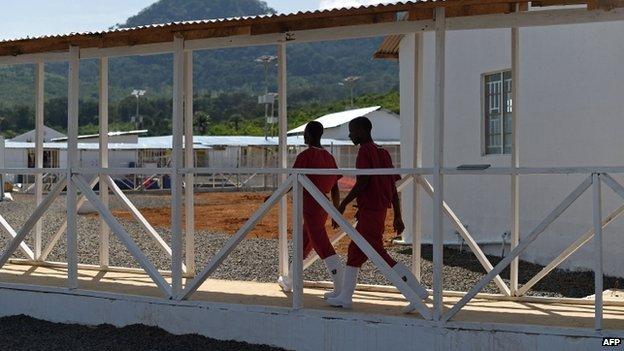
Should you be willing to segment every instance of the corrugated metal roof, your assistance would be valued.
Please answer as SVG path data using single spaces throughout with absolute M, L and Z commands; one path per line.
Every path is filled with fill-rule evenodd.
M 396 7 L 400 7 L 395 11 L 401 11 L 405 6 L 409 7 L 418 4 L 440 2 L 447 2 L 444 0 L 421 0 L 417 1 L 401 1 L 379 4 L 323 9 L 311 11 L 301 11 L 289 13 L 263 14 L 265 15 L 231 17 L 227 18 L 209 19 L 201 19 L 186 21 L 178 21 L 154 24 L 132 27 L 118 27 L 103 31 L 88 31 L 29 37 L 0 40 L 0 44 L 29 40 L 56 39 L 66 39 L 78 36 L 102 36 L 107 34 L 124 33 L 142 30 L 171 28 L 178 30 L 184 29 L 180 27 L 199 25 L 231 25 L 248 24 L 252 22 L 303 18 L 311 16 L 328 16 L 345 14 L 365 10 L 392 10 Z
M 382 106 L 375 106 L 371 107 L 349 110 L 341 112 L 329 114 L 316 119 L 315 121 L 320 122 L 324 128 L 331 128 L 346 124 L 358 117 L 365 116 L 373 112 L 380 110 Z M 307 124 L 307 123 L 289 131 L 288 134 L 298 134 L 303 133 Z
M 235 147 L 256 146 L 278 146 L 279 142 L 278 137 L 246 136 L 194 136 L 194 149 L 209 149 L 213 147 L 231 146 Z M 172 135 L 167 136 L 147 137 L 138 138 L 138 143 L 109 143 L 109 149 L 114 150 L 127 150 L 172 149 Z M 23 142 L 15 142 L 8 140 L 4 144 L 7 149 L 35 149 L 35 143 Z M 325 146 L 353 146 L 352 142 L 347 140 L 322 139 L 321 144 Z M 288 146 L 305 146 L 303 136 L 288 136 L 287 140 Z M 67 143 L 61 142 L 53 142 L 51 143 L 44 143 L 44 149 L 52 149 L 67 150 Z M 79 143 L 77 147 L 81 150 L 99 150 L 99 143 Z M 377 144 L 384 145 L 398 145 L 400 141 L 382 141 Z
M 398 59 L 399 57 L 400 43 L 404 36 L 402 35 L 392 35 L 385 38 L 378 49 L 378 51 L 374 54 L 374 58 L 379 59 Z
M 164 147 L 152 147 L 144 146 L 140 144 L 126 143 L 109 143 L 109 149 L 114 150 L 125 150 L 148 149 L 160 149 Z M 35 149 L 35 143 L 29 142 L 16 142 L 7 140 L 5 143 L 5 147 L 8 149 Z M 49 143 L 44 143 L 44 149 L 50 149 L 67 150 L 67 143 L 61 142 L 53 142 Z M 78 143 L 78 150 L 99 150 L 99 143 Z M 206 148 L 208 147 L 200 146 L 197 148 Z M 169 148 L 172 146 L 169 144 Z
M 148 130 L 133 130 L 131 131 L 117 131 L 109 132 L 108 135 L 109 137 L 122 136 L 133 135 L 137 135 L 144 134 L 148 132 Z M 99 134 L 88 134 L 86 135 L 80 135 L 79 134 L 78 139 L 90 139 L 99 137 Z M 55 138 L 51 139 L 51 141 L 56 142 L 65 141 L 69 140 L 67 136 L 63 136 L 65 137 Z
M 194 136 L 193 140 L 195 145 L 200 145 L 206 147 L 237 146 L 278 146 L 279 142 L 278 137 L 270 137 L 266 138 L 261 136 Z M 153 137 L 139 138 L 139 142 L 143 147 L 156 148 L 163 145 L 171 145 L 172 136 L 160 136 L 158 137 Z M 320 142 L 325 146 L 336 145 L 352 145 L 351 141 L 345 140 L 324 139 Z M 304 141 L 302 136 L 289 136 L 287 140 L 288 146 L 301 146 L 305 145 Z

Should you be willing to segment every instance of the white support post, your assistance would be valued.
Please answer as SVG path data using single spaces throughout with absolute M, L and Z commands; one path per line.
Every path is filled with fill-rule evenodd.
M 443 175 L 442 171 L 444 166 L 444 142 L 445 94 L 444 88 L 445 74 L 445 49 L 446 29 L 445 8 L 435 8 L 435 15 L 435 112 L 434 135 L 434 152 L 433 161 L 434 165 L 433 186 L 435 190 L 434 194 L 433 209 L 433 282 L 434 320 L 439 321 L 443 313 L 443 287 L 442 280 L 443 258 L 443 206 L 444 192 Z
M 74 46 L 70 46 L 69 61 L 68 104 L 68 149 L 66 207 L 67 211 L 67 241 L 68 289 L 76 289 L 78 286 L 77 245 L 77 188 L 71 176 L 75 169 L 79 167 L 78 149 L 79 99 L 79 77 L 80 51 L 78 47 Z
M 592 175 L 593 191 L 593 206 L 594 242 L 594 246 L 595 250 L 594 254 L 595 262 L 594 274 L 595 284 L 595 330 L 602 330 L 603 312 L 603 251 L 602 228 L 602 207 L 601 184 L 601 176 L 596 173 Z
M 185 98 L 184 107 L 184 127 L 185 155 L 184 159 L 186 168 L 195 168 L 194 155 L 194 148 L 193 125 L 194 120 L 193 97 L 194 92 L 193 85 L 193 51 L 186 51 L 184 62 L 184 94 Z M 185 199 L 185 245 L 186 275 L 192 277 L 195 273 L 195 239 L 194 216 L 194 191 L 195 175 L 188 172 L 185 176 L 185 187 L 184 191 Z
M 278 44 L 278 88 L 279 110 L 279 135 L 278 158 L 278 168 L 288 169 L 287 121 L 287 72 L 286 49 L 286 44 Z M 285 276 L 288 274 L 288 263 L 289 265 L 287 234 L 287 209 L 288 199 L 285 197 L 281 199 L 279 206 L 278 224 L 279 242 L 279 276 Z M 279 184 L 285 183 L 287 174 L 279 174 Z
M 174 41 L 173 80 L 173 114 L 172 125 L 173 133 L 172 158 L 171 162 L 173 170 L 171 177 L 171 198 L 172 257 L 172 294 L 176 299 L 181 292 L 182 286 L 182 213 L 183 198 L 182 187 L 182 175 L 179 173 L 182 165 L 183 153 L 183 132 L 184 76 L 184 39 L 176 34 Z
M 417 33 L 415 47 L 416 53 L 414 94 L 413 98 L 416 102 L 416 106 L 414 112 L 414 123 L 413 128 L 414 132 L 413 157 L 412 162 L 415 168 L 422 168 L 422 118 L 424 71 L 424 37 L 422 33 Z M 412 182 L 411 200 L 412 202 L 412 211 L 411 215 L 413 223 L 412 224 L 413 235 L 412 240 L 412 270 L 416 278 L 421 281 L 421 254 L 422 232 L 422 223 L 420 193 L 420 188 L 416 182 Z
M 100 168 L 105 169 L 109 167 L 109 154 L 108 147 L 109 139 L 108 135 L 109 131 L 109 61 L 107 57 L 101 57 L 100 62 L 99 102 L 99 148 Z M 99 260 L 101 268 L 105 268 L 109 266 L 109 260 L 110 230 L 104 218 L 100 218 L 99 253 Z M 100 199 L 105 207 L 109 209 L 109 191 L 107 182 L 103 181 L 106 174 L 99 174 L 99 183 Z
M 422 168 L 422 135 L 421 118 L 422 114 L 423 58 L 423 33 L 413 33 L 407 35 L 402 39 L 400 49 L 400 82 L 401 126 L 401 145 L 401 168 Z M 403 244 L 412 244 L 412 270 L 416 278 L 420 281 L 421 273 L 420 261 L 421 255 L 421 231 L 422 227 L 421 218 L 420 189 L 417 184 L 407 184 L 406 190 L 401 197 L 403 212 L 409 214 L 404 218 L 406 227 L 402 237 Z
M 292 279 L 293 295 L 293 309 L 299 309 L 303 308 L 303 203 L 303 188 L 299 181 L 299 176 L 295 175 L 293 182 L 293 222 L 293 275 Z
M 43 169 L 43 156 L 44 152 L 43 148 L 44 138 L 44 93 L 45 79 L 44 62 L 41 60 L 37 62 L 35 69 L 35 85 L 36 89 L 35 100 L 36 105 L 35 110 L 35 169 Z M 43 220 L 40 218 L 35 227 L 35 232 L 34 255 L 36 260 L 40 260 L 42 247 L 42 230 Z M 37 207 L 43 199 L 43 174 L 39 173 L 35 175 L 35 200 Z
M 512 173 L 510 177 L 511 185 L 510 224 L 511 244 L 511 250 L 518 246 L 520 235 L 520 217 L 519 212 L 520 204 L 519 177 L 515 172 L 519 166 L 519 135 L 518 122 L 520 114 L 519 102 L 520 74 L 520 41 L 519 28 L 515 27 L 511 29 L 511 49 L 512 71 L 512 130 L 511 153 L 511 165 Z M 512 296 L 518 296 L 518 287 L 519 257 L 512 261 L 510 268 L 510 288 Z M 516 5 L 516 11 L 519 11 L 519 5 Z

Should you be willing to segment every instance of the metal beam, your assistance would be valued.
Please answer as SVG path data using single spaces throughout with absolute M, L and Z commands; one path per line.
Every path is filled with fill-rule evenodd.
M 68 222 L 67 216 L 57 231 L 53 236 L 48 242 L 47 246 L 43 250 L 41 256 L 39 260 L 44 262 L 48 257 L 60 239 L 66 232 Z M 86 201 L 86 197 L 82 194 L 78 199 L 76 208 L 81 208 Z M 98 183 L 100 178 L 97 175 L 89 184 L 90 188 L 92 188 Z
M 193 51 L 186 51 L 184 61 L 184 140 L 185 146 L 184 167 L 189 168 L 195 167 L 194 143 L 193 128 L 194 117 L 193 100 L 194 91 L 193 82 Z M 185 200 L 185 247 L 186 269 L 187 276 L 192 276 L 195 272 L 195 252 L 194 201 L 194 190 L 195 178 L 194 174 L 187 174 L 184 176 L 185 184 L 184 190 Z
M 443 200 L 443 211 L 455 229 L 467 243 L 471 250 L 485 270 L 489 273 L 493 268 L 493 266 L 479 246 L 476 241 L 458 217 L 447 203 Z M 418 176 L 417 181 L 431 198 L 435 198 L 435 192 L 432 186 L 424 177 Z M 507 296 L 511 295 L 510 289 L 498 274 L 494 279 L 494 281 L 503 294 Z
M 433 20 L 423 20 L 419 21 L 406 21 L 360 25 L 298 31 L 260 35 L 245 35 L 217 38 L 200 39 L 188 41 L 187 50 L 204 50 L 226 48 L 271 45 L 285 42 L 300 43 L 379 37 L 391 35 L 399 35 L 420 32 L 433 31 L 435 26 Z M 624 9 L 615 9 L 610 11 L 578 9 L 561 9 L 515 13 L 456 17 L 447 19 L 447 31 L 464 30 L 563 25 L 620 21 L 624 20 Z M 85 59 L 99 58 L 104 56 L 112 57 L 165 54 L 174 52 L 173 45 L 170 41 L 165 43 L 147 44 L 109 48 L 86 48 L 81 50 L 81 57 Z M 69 52 L 52 52 L 48 53 L 0 57 L 0 65 L 32 64 L 42 59 L 48 62 L 68 61 L 69 57 Z
M 68 119 L 67 168 L 67 187 L 66 198 L 67 220 L 68 224 L 67 231 L 67 244 L 66 248 L 67 252 L 68 272 L 68 288 L 73 289 L 78 288 L 77 245 L 77 190 L 75 185 L 71 176 L 75 168 L 79 167 L 78 144 L 79 104 L 79 80 L 80 50 L 77 46 L 70 46 L 68 90 Z
M 443 316 L 443 321 L 448 321 L 456 314 L 490 282 L 494 277 L 502 272 L 511 262 L 515 258 L 525 251 L 527 247 L 537 239 L 547 228 L 554 221 L 592 185 L 592 177 L 590 176 L 569 194 L 555 209 L 551 211 L 525 239 L 501 261 L 472 288 L 454 305 L 452 309 Z
M 8 223 L 4 217 L 0 215 L 0 227 L 2 227 L 9 235 L 13 240 L 17 235 L 17 233 L 12 226 Z M 35 260 L 35 255 L 34 253 L 27 244 L 23 241 L 19 244 L 20 251 L 21 250 L 29 259 L 34 260 Z
M 293 192 L 293 196 L 292 200 L 293 206 L 292 222 L 293 226 L 293 261 L 292 265 L 293 269 L 292 286 L 293 309 L 299 309 L 303 308 L 303 223 L 303 188 L 298 178 L 303 176 L 294 175 L 293 184 L 292 188 Z
M 67 179 L 64 177 L 48 194 L 43 200 L 42 202 L 34 211 L 26 221 L 22 227 L 17 233 L 15 237 L 7 244 L 0 257 L 0 267 L 4 266 L 10 257 L 20 245 L 33 228 L 38 220 L 40 219 L 65 187 L 67 183 Z
M 43 148 L 44 140 L 44 107 L 45 97 L 44 93 L 45 81 L 45 62 L 39 61 L 35 67 L 35 168 L 39 169 L 43 169 L 43 162 L 44 152 Z M 34 253 L 36 260 L 40 259 L 42 247 L 42 229 L 43 221 L 41 218 L 35 226 L 34 235 L 35 239 L 34 248 Z M 35 174 L 35 202 L 38 207 L 43 199 L 43 173 Z
M 620 21 L 624 20 L 624 9 L 620 8 L 609 11 L 602 10 L 572 9 L 546 10 L 522 12 L 516 12 L 505 14 L 484 15 L 476 16 L 465 16 L 449 19 L 448 29 L 452 31 L 459 30 L 491 29 L 502 28 L 514 28 L 535 27 L 607 22 Z
M 593 239 L 594 243 L 594 250 L 595 265 L 594 272 L 595 294 L 594 298 L 595 304 L 595 330 L 602 330 L 603 314 L 603 250 L 602 227 L 602 206 L 601 183 L 601 176 L 598 174 L 592 174 L 593 192 L 593 221 L 595 234 Z
M 278 52 L 278 81 L 279 125 L 278 167 L 285 171 L 288 167 L 287 127 L 287 65 L 286 44 L 281 44 L 277 46 Z M 279 205 L 278 220 L 279 250 L 279 275 L 284 276 L 288 275 L 288 267 L 289 263 L 288 250 L 287 227 L 287 198 L 282 198 Z M 287 173 L 282 173 L 279 177 L 279 182 L 282 183 L 286 181 Z
M 107 48 L 89 48 L 81 49 L 81 57 L 85 59 L 94 59 L 104 57 L 142 56 L 173 53 L 174 49 L 174 44 L 171 42 L 163 42 L 165 43 L 146 44 L 131 46 L 126 46 Z
M 188 299 L 201 285 L 219 266 L 235 248 L 255 226 L 269 211 L 292 187 L 294 176 L 290 176 L 286 181 L 281 184 L 278 188 L 245 223 L 227 242 L 223 248 L 213 257 L 202 271 L 191 281 L 187 285 L 183 292 L 178 298 L 182 300 Z
M 101 168 L 109 168 L 109 152 L 108 147 L 109 139 L 108 135 L 109 131 L 109 61 L 108 57 L 102 57 L 100 61 L 99 102 L 99 159 Z M 104 219 L 100 217 L 99 250 L 99 260 L 100 266 L 104 268 L 109 266 L 110 234 L 110 230 Z M 100 199 L 105 207 L 109 208 L 109 193 L 108 184 L 102 180 L 99 184 Z M 99 179 L 104 179 L 105 175 L 100 173 Z
M 108 208 L 104 206 L 97 195 L 79 175 L 74 175 L 72 180 L 82 192 L 93 206 L 97 209 L 101 216 L 106 220 L 108 225 L 126 247 L 132 256 L 136 259 L 139 264 L 167 297 L 171 297 L 171 286 L 165 280 L 159 272 L 155 265 L 150 261 L 119 222 L 112 214 Z
M 563 251 L 537 274 L 526 283 L 521 286 L 518 290 L 518 296 L 523 296 L 537 283 L 553 270 L 594 237 L 594 229 L 591 228 Z M 602 224 L 603 229 L 616 219 L 620 217 L 624 212 L 624 204 L 603 219 Z
M 184 39 L 180 36 L 176 36 L 174 40 L 173 81 L 173 111 L 172 126 L 173 132 L 171 164 L 174 172 L 171 176 L 171 206 L 172 254 L 172 291 L 173 296 L 178 296 L 182 288 L 182 243 L 183 239 L 182 230 L 182 208 L 183 202 L 182 179 L 182 175 L 177 172 L 182 168 L 183 151 L 184 87 Z
M 172 249 L 147 220 L 130 200 L 117 185 L 110 176 L 104 176 L 103 181 L 99 184 L 106 183 L 115 196 L 117 196 L 121 202 L 130 212 L 139 223 L 158 244 L 169 257 L 172 257 Z M 183 263 L 183 272 L 185 272 L 186 268 Z
M 444 165 L 444 130 L 445 108 L 445 63 L 446 55 L 445 51 L 446 37 L 446 25 L 445 10 L 443 7 L 435 8 L 435 65 L 434 120 L 434 149 L 433 162 L 434 166 L 433 181 L 433 188 L 436 189 L 433 200 L 433 233 L 432 237 L 433 245 L 433 289 L 434 311 L 434 320 L 440 320 L 443 312 L 443 279 L 442 275 L 443 271 L 443 220 L 444 178 L 442 172 Z
M 39 62 L 64 62 L 69 60 L 69 51 L 64 51 L 62 52 L 52 52 L 36 54 L 30 54 L 11 56 L 0 56 L 0 66 L 12 65 L 31 64 L 36 64 Z
M 512 92 L 512 130 L 511 153 L 511 166 L 512 172 L 516 170 L 519 166 L 519 129 L 518 129 L 520 114 L 520 50 L 520 29 L 514 26 L 511 30 Z M 510 213 L 510 227 L 511 241 L 510 246 L 512 251 L 518 245 L 520 236 L 520 216 L 519 212 L 520 208 L 519 176 L 513 172 L 510 177 Z M 519 257 L 511 262 L 510 271 L 510 285 L 511 295 L 517 296 L 518 290 Z M 520 7 L 516 4 L 516 11 L 519 12 Z
M 414 67 L 415 71 L 414 94 L 414 99 L 415 103 L 413 127 L 414 139 L 412 155 L 413 168 L 422 168 L 422 134 L 424 78 L 424 37 L 423 33 L 415 33 L 415 60 Z M 422 215 L 420 189 L 421 188 L 413 181 L 412 190 L 410 196 L 412 203 L 412 228 L 413 232 L 412 237 L 412 271 L 417 279 L 421 281 Z

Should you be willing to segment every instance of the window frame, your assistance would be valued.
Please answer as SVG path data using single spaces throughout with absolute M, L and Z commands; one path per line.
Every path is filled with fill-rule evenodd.
M 505 133 L 505 123 L 504 121 L 505 117 L 503 112 L 501 115 L 501 143 L 502 153 L 488 153 L 487 148 L 488 128 L 486 112 L 487 105 L 486 96 L 486 77 L 497 74 L 502 74 L 501 98 L 504 99 L 505 92 L 504 88 L 505 82 L 504 76 L 506 72 L 512 73 L 511 68 L 500 69 L 486 72 L 481 74 L 480 79 L 480 103 L 481 107 L 480 118 L 481 128 L 480 126 L 481 134 L 481 142 L 480 148 L 482 157 L 490 157 L 511 156 L 511 153 L 505 153 L 504 137 Z M 505 106 L 504 101 L 501 101 L 500 108 L 502 113 Z M 513 117 L 513 101 L 512 103 L 512 119 Z M 513 76 L 511 76 L 512 82 L 513 85 Z M 513 130 L 512 132 L 512 139 L 513 137 Z

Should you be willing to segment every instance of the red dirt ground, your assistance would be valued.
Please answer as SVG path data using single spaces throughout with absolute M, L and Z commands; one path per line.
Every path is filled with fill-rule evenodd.
M 260 206 L 269 193 L 259 192 L 241 192 L 237 193 L 211 193 L 195 194 L 195 229 L 212 232 L 233 235 Z M 274 206 L 270 211 L 256 226 L 249 234 L 248 238 L 277 238 L 278 214 L 278 206 Z M 161 208 L 139 208 L 142 214 L 154 227 L 170 228 L 171 207 L 163 207 Z M 386 231 L 384 237 L 387 245 L 396 237 L 392 227 L 392 210 L 389 211 L 386 221 Z M 122 219 L 135 220 L 130 212 L 122 210 L 113 210 L 114 215 Z M 338 251 L 345 253 L 349 240 L 342 240 L 337 247 Z M 351 207 L 347 209 L 346 216 L 350 220 L 354 218 L 355 209 Z M 327 225 L 329 235 L 331 236 L 339 231 L 331 228 L 331 222 L 329 219 Z M 291 214 L 291 204 L 289 200 L 289 219 Z M 291 232 L 291 223 L 289 223 L 289 236 Z M 168 194 L 163 196 L 169 198 Z

